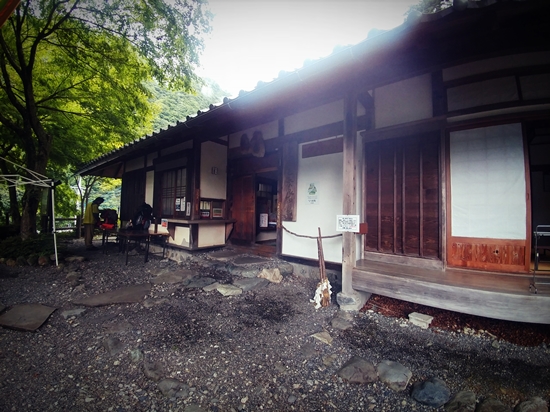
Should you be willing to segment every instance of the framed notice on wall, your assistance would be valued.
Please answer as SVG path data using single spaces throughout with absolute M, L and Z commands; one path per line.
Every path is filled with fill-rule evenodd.
M 355 232 L 355 233 L 359 232 L 359 215 L 337 215 L 337 226 L 336 230 L 340 232 Z

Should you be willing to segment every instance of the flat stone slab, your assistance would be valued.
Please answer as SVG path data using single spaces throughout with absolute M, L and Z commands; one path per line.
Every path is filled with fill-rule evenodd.
M 193 278 L 196 274 L 193 270 L 184 269 L 182 270 L 172 271 L 166 270 L 160 273 L 156 276 L 151 279 L 151 283 L 156 284 L 163 284 L 161 283 L 174 284 L 183 283 Z
M 239 255 L 239 253 L 234 251 L 228 250 L 219 250 L 221 251 L 216 251 L 209 254 L 209 257 L 216 260 L 223 261 L 227 261 L 232 259 Z
M 216 289 L 220 293 L 224 296 L 234 296 L 239 295 L 243 293 L 243 290 L 238 287 L 233 285 L 223 284 L 219 284 Z
M 244 279 L 239 279 L 233 282 L 233 285 L 239 288 L 244 292 L 256 290 L 267 286 L 270 282 L 266 279 L 258 278 L 242 278 Z
M 212 278 L 208 277 L 194 277 L 196 278 L 192 278 L 190 282 L 185 286 L 188 288 L 199 288 L 201 289 L 207 286 L 216 282 L 216 280 Z
M 34 331 L 40 327 L 56 309 L 56 308 L 51 307 L 39 304 L 22 304 L 14 306 L 7 312 L 0 316 L 0 325 L 10 328 L 27 331 Z
M 238 266 L 245 265 L 257 264 L 261 264 L 269 262 L 267 259 L 255 256 L 240 256 L 233 261 L 233 264 Z
M 112 291 L 99 294 L 73 301 L 74 304 L 92 307 L 104 306 L 112 304 L 129 303 L 135 303 L 143 301 L 145 295 L 149 294 L 151 289 L 151 284 L 147 283 L 143 284 L 133 285 L 119 288 Z
M 65 310 L 61 313 L 61 316 L 65 319 L 67 319 L 71 317 L 78 317 L 82 315 L 86 312 L 86 309 L 82 308 L 77 308 L 73 309 Z

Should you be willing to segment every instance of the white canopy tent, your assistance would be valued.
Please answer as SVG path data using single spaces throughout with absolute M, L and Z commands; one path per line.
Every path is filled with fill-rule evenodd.
M 54 241 L 54 245 L 56 266 L 58 266 L 58 257 L 56 236 L 55 215 L 55 197 L 54 193 L 55 181 L 40 174 L 15 163 L 7 159 L 0 157 L 2 160 L 15 166 L 19 169 L 21 169 L 28 173 L 28 176 L 18 174 L 4 175 L 0 175 L 0 181 L 6 181 L 9 187 L 17 186 L 32 185 L 45 188 L 51 188 L 52 218 L 52 225 Z

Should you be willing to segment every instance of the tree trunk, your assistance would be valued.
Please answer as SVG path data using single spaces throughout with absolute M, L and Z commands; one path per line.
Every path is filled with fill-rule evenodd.
M 17 195 L 16 187 L 11 185 L 8 189 L 9 193 L 10 204 L 9 213 L 10 218 L 13 225 L 18 226 L 21 224 L 21 215 L 18 202 Z
M 36 218 L 39 204 L 41 196 L 41 188 L 31 185 L 27 185 L 25 191 L 23 213 L 22 215 L 20 232 L 22 239 L 26 239 L 36 234 Z

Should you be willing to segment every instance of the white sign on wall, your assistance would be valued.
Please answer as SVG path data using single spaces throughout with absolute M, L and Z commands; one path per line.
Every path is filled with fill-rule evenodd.
M 310 183 L 307 190 L 307 203 L 310 204 L 318 204 L 319 199 L 318 198 L 318 188 L 316 183 Z
M 360 222 L 359 219 L 359 215 L 337 215 L 337 226 L 336 230 L 342 232 L 359 232 L 359 226 Z

